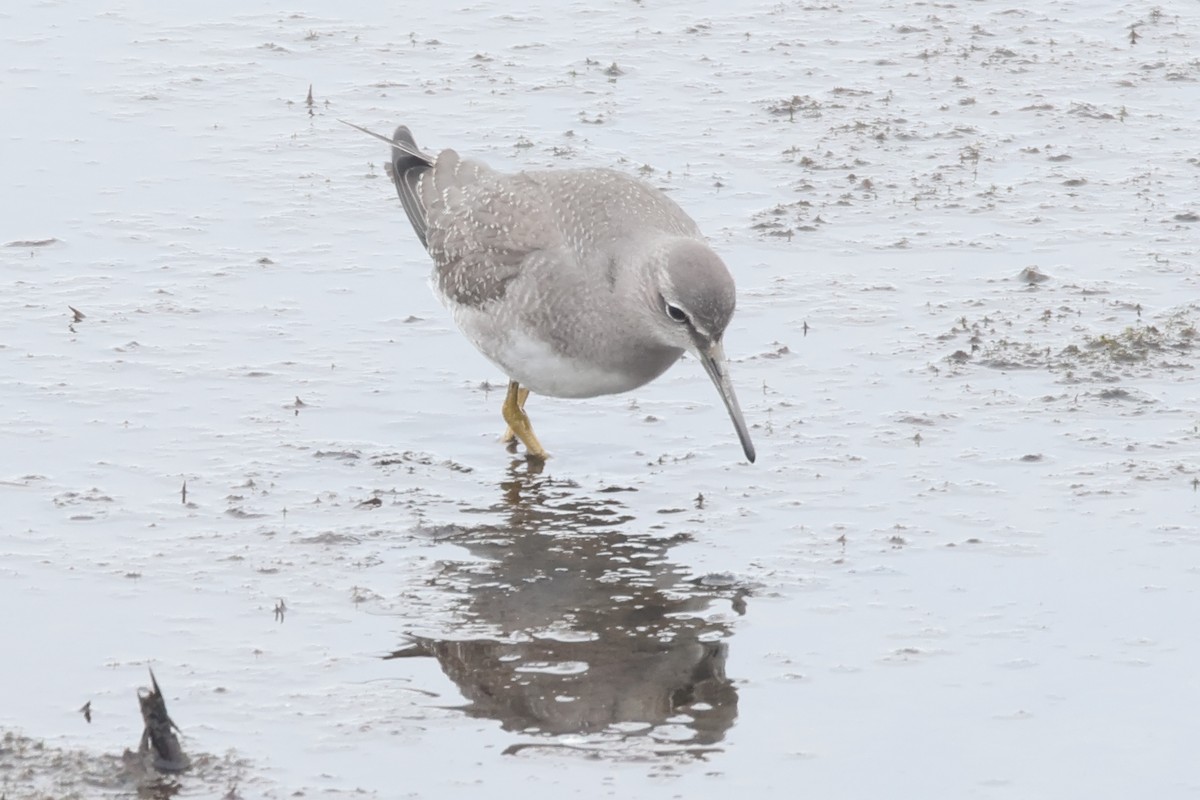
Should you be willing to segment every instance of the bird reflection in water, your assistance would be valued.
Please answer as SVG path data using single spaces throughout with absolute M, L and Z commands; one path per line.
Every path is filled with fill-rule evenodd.
M 514 462 L 502 487 L 505 499 L 482 514 L 502 521 L 433 530 L 439 539 L 460 545 L 482 561 L 448 565 L 434 583 L 462 595 L 463 627 L 481 632 L 477 639 L 459 630 L 450 638 L 413 637 L 386 658 L 433 656 L 469 702 L 463 709 L 471 715 L 499 720 L 506 730 L 545 735 L 585 734 L 592 746 L 638 739 L 675 752 L 699 754 L 721 740 L 736 718 L 738 693 L 725 673 L 729 607 L 742 614 L 746 592 L 725 580 L 697 580 L 667 558 L 668 549 L 690 537 L 657 538 L 625 531 L 632 519 L 614 494 L 588 498 L 573 484 L 522 471 L 523 462 Z

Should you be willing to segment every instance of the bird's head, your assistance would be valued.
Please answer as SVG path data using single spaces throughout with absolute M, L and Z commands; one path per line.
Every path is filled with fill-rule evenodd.
M 730 415 L 748 460 L 755 461 L 755 451 L 733 389 L 722 342 L 723 335 L 735 309 L 736 297 L 733 279 L 723 261 L 702 242 L 688 238 L 672 239 L 656 252 L 653 260 L 650 283 L 643 295 L 651 328 L 661 343 L 690 352 L 699 360 L 714 383 Z

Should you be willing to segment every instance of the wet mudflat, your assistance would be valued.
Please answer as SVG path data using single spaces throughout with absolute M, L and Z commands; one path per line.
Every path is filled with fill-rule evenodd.
M 1200 98 L 1200 11 L 1120 2 L 1029 9 L 916 4 L 646 4 L 384 9 L 352 19 L 215 2 L 151 10 L 43 4 L 3 16 L 6 181 L 0 239 L 0 623 L 0 791 L 8 797 L 127 796 L 145 786 L 121 757 L 142 735 L 136 692 L 153 666 L 194 768 L 143 790 L 162 796 L 478 796 L 669 796 L 747 789 L 761 796 L 1188 796 L 1200 787 L 1194 756 L 1200 590 L 1200 349 L 1200 156 L 1193 137 Z M 469 347 L 427 289 L 427 262 L 394 197 L 377 143 L 335 123 L 337 116 L 386 132 L 403 121 L 429 149 L 451 146 L 501 167 L 616 166 L 667 189 L 709 235 L 739 281 L 739 309 L 725 342 L 760 461 L 747 465 L 710 382 L 693 360 L 633 394 L 578 402 L 532 398 L 528 409 L 553 459 L 539 472 L 498 445 L 503 377 Z

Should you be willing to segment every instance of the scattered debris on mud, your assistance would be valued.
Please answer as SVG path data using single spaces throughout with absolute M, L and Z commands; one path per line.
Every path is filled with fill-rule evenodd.
M 1129 313 L 1105 314 L 1103 320 L 1085 320 L 1082 308 L 1065 303 L 1045 310 L 1035 319 L 1010 309 L 993 308 L 973 319 L 964 317 L 939 339 L 956 347 L 943 360 L 959 371 L 973 365 L 999 370 L 1044 369 L 1055 374 L 1060 384 L 1112 384 L 1128 379 L 1196 370 L 1200 350 L 1196 327 L 1200 321 L 1200 304 L 1190 304 L 1170 310 L 1148 321 L 1137 317 L 1124 321 L 1123 316 L 1134 317 Z M 1103 332 L 1106 321 L 1112 328 Z

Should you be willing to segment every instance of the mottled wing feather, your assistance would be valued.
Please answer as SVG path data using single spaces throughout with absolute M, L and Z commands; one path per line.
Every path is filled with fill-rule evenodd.
M 614 170 L 599 168 L 583 170 L 540 171 L 528 173 L 529 177 L 543 187 L 547 196 L 551 198 L 560 218 L 564 220 L 563 228 L 568 241 L 577 251 L 603 246 L 619 250 L 622 244 L 642 245 L 641 239 L 657 235 L 702 237 L 695 222 L 672 200 L 658 189 Z
M 558 247 L 562 239 L 543 188 L 522 175 L 501 175 L 477 162 L 461 160 L 453 150 L 440 153 L 433 168 L 422 177 L 418 189 L 427 216 L 427 247 L 435 263 L 438 289 L 454 303 L 477 307 L 503 297 L 511 281 L 519 275 L 523 264 L 533 254 Z

